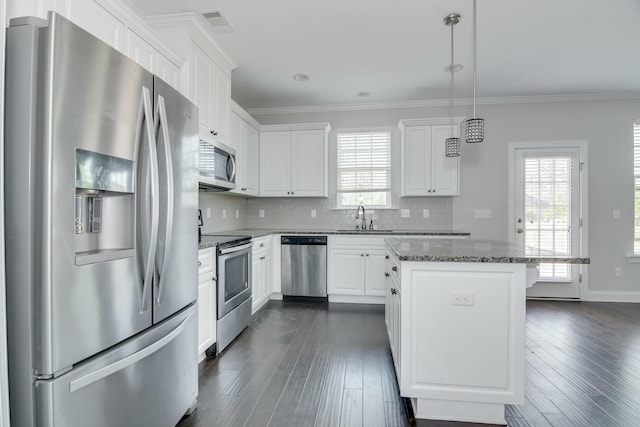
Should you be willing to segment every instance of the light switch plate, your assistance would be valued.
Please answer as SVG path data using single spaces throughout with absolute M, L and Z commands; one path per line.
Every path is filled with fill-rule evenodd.
M 404 218 L 409 218 L 410 216 L 410 210 L 408 209 L 401 209 L 401 217 Z
M 235 212 L 235 218 L 238 219 L 240 215 L 240 213 L 238 209 L 236 209 Z
M 265 213 L 264 209 L 260 209 L 259 212 L 259 216 L 260 218 L 264 218 L 265 217 Z
M 620 209 L 613 209 L 613 213 L 612 215 L 613 219 L 617 220 L 621 218 L 621 213 Z
M 311 218 L 315 218 L 317 217 L 317 213 L 316 209 L 311 209 Z
M 227 211 L 226 209 L 222 209 L 222 218 L 225 219 L 227 218 Z
M 429 209 L 423 209 L 423 218 L 428 218 L 430 217 L 430 213 Z
M 211 218 L 211 208 L 207 208 L 206 211 L 206 216 L 207 218 Z
M 490 209 L 475 209 L 474 212 L 474 218 L 477 219 L 490 219 L 492 215 L 492 213 Z

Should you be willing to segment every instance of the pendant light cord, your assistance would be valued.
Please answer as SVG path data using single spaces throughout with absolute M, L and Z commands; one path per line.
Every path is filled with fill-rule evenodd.
M 473 118 L 477 118 L 476 113 L 476 77 L 477 61 L 476 38 L 476 0 L 473 0 Z
M 454 31 L 454 25 L 450 25 L 451 31 L 451 66 L 450 70 L 451 76 L 451 122 L 452 138 L 454 134 Z

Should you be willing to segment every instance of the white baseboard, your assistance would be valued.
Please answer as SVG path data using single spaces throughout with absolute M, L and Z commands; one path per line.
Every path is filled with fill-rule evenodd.
M 640 303 L 640 292 L 614 291 L 587 291 L 582 299 L 583 301 L 598 302 L 610 302 L 633 303 Z
M 270 295 L 269 299 L 274 300 L 281 300 L 283 299 L 283 295 L 282 294 L 278 292 L 275 292 Z
M 345 303 L 368 304 L 384 304 L 385 302 L 384 296 L 375 296 L 353 295 L 340 295 L 332 294 L 327 296 L 330 303 Z

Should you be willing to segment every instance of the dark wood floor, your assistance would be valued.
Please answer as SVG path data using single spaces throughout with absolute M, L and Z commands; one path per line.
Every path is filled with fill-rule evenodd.
M 200 364 L 200 385 L 198 409 L 193 415 L 182 420 L 179 427 L 196 426 L 409 426 L 403 404 L 399 395 L 389 351 L 382 306 L 271 301 L 253 317 L 251 324 L 223 354 Z M 529 301 L 527 307 L 525 404 L 506 407 L 509 426 L 640 426 L 640 305 L 625 304 Z M 467 423 L 421 421 L 417 426 L 474 426 Z

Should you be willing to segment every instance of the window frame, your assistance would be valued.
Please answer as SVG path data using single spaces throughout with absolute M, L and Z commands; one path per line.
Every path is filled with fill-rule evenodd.
M 349 128 L 336 130 L 336 146 L 335 151 L 336 155 L 335 172 L 336 182 L 335 209 L 354 209 L 360 204 L 342 204 L 342 194 L 353 193 L 361 193 L 386 192 L 386 204 L 362 204 L 368 209 L 393 209 L 392 202 L 393 160 L 392 145 L 393 133 L 391 127 L 366 127 L 364 128 Z M 347 168 L 340 168 L 340 136 L 343 134 L 374 134 L 376 133 L 386 133 L 388 136 L 388 167 L 386 168 L 388 176 L 388 188 L 384 189 L 382 188 L 378 190 L 372 189 L 349 191 L 340 191 L 340 171 Z M 368 168 L 369 170 L 374 169 L 381 169 L 379 168 Z

